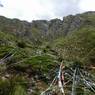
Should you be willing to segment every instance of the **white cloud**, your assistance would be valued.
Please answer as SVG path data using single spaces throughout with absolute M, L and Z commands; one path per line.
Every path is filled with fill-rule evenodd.
M 95 8 L 95 5 L 94 7 L 95 1 L 95 0 L 1 0 L 1 2 L 2 2 L 4 6 L 3 9 L 1 6 L 0 9 L 0 15 L 3 15 L 10 18 L 18 18 L 23 20 L 27 20 L 29 21 L 37 19 L 47 19 L 58 18 L 56 17 L 61 18 L 69 14 L 74 14 L 86 11 L 90 11 L 93 10 L 94 12 Z
M 4 8 L 0 8 L 0 15 L 3 15 L 8 17 L 15 18 L 25 19 L 30 21 L 34 19 L 47 19 L 45 17 L 51 18 L 54 17 L 53 9 L 52 2 L 51 4 L 50 0 L 45 0 L 47 1 L 43 0 L 3 0 Z
M 81 0 L 80 5 L 81 10 L 86 11 L 95 11 L 95 0 Z

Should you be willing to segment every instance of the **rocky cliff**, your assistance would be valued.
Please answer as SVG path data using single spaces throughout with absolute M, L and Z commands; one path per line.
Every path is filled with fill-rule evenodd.
M 65 36 L 66 35 L 70 32 L 77 30 L 81 27 L 83 27 L 85 25 L 93 25 L 93 19 L 95 16 L 95 12 L 86 12 L 86 13 L 74 15 L 70 15 L 63 18 L 63 20 L 57 19 L 53 19 L 49 21 L 43 20 L 39 20 L 33 21 L 30 23 L 26 21 L 21 21 L 17 19 L 9 19 L 2 16 L 0 18 L 0 31 L 5 32 L 7 32 L 15 35 L 21 37 L 28 37 L 30 40 L 35 41 L 39 40 L 42 41 L 42 39 L 46 39 L 44 40 L 49 39 L 47 40 L 51 39 L 52 40 L 61 36 Z

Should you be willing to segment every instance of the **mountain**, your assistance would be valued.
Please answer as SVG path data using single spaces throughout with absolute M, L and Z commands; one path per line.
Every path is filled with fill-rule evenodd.
M 36 42 L 38 40 L 44 41 L 43 40 L 43 39 L 48 40 L 52 39 L 51 40 L 58 38 L 59 36 L 63 36 L 68 34 L 69 32 L 74 31 L 80 29 L 80 27 L 82 27 L 90 25 L 94 26 L 94 20 L 95 12 L 86 12 L 86 13 L 74 15 L 70 15 L 63 18 L 63 20 L 58 19 L 54 19 L 49 21 L 43 20 L 39 20 L 33 21 L 30 23 L 26 21 L 21 21 L 17 19 L 9 19 L 1 16 L 0 19 L 0 31 L 9 33 L 14 35 L 18 37 L 26 37 L 30 40 Z
M 0 68 L 0 95 L 40 95 L 41 91 L 46 88 L 47 88 L 47 86 L 51 81 L 54 77 L 59 68 L 59 64 L 63 59 L 65 67 L 66 66 L 73 66 L 77 63 L 81 65 L 82 66 L 87 67 L 87 70 L 89 70 L 88 67 L 94 67 L 95 65 L 95 12 L 86 12 L 84 13 L 75 15 L 71 15 L 64 17 L 63 16 L 63 20 L 57 19 L 53 19 L 49 21 L 45 20 L 37 20 L 30 22 L 25 21 L 21 21 L 18 19 L 9 19 L 2 16 L 0 16 Z M 94 70 L 89 71 L 93 74 L 95 74 Z M 95 94 L 90 94 L 93 95 Z

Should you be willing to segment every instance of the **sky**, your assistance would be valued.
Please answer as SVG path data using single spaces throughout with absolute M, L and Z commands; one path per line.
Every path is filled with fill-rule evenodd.
M 81 13 L 87 11 L 95 11 L 95 0 L 0 0 L 0 3 L 3 4 L 3 8 L 1 4 L 0 11 L 0 15 L 3 16 L 10 18 L 17 18 L 22 20 L 26 20 L 30 22 L 33 20 L 38 20 L 43 19 L 41 20 L 45 19 L 48 20 L 56 18 L 63 19 L 63 17 L 68 15 L 73 14 L 73 15 L 79 13 Z

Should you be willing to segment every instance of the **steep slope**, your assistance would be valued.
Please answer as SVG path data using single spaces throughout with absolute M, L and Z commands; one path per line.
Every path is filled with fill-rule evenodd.
M 86 12 L 86 13 L 74 15 L 70 15 L 66 17 L 63 18 L 63 20 L 58 19 L 54 19 L 49 21 L 43 20 L 37 20 L 30 23 L 25 21 L 21 21 L 17 19 L 8 19 L 4 17 L 1 16 L 0 19 L 0 31 L 10 33 L 16 35 L 18 37 L 27 37 L 27 39 L 28 39 L 35 43 L 35 42 L 39 41 L 37 42 L 41 42 L 45 40 L 52 40 L 58 38 L 58 37 L 67 35 L 69 32 L 77 30 L 81 27 L 88 26 L 90 25 L 91 27 L 91 25 L 94 26 L 94 22 L 95 12 Z
M 30 23 L 25 21 L 21 21 L 17 19 L 8 19 L 4 17 L 0 16 L 0 69 L 0 95 L 17 95 L 15 94 L 22 95 L 40 95 L 41 91 L 44 90 L 57 73 L 59 65 L 59 64 L 63 59 L 64 61 L 66 66 L 72 65 L 77 62 L 82 64 L 82 66 L 95 66 L 95 16 L 95 12 L 86 12 L 86 13 L 74 15 L 70 15 L 63 18 L 63 20 L 58 19 L 54 19 L 49 21 L 44 20 L 40 20 L 34 21 Z M 89 71 L 94 74 L 93 72 L 95 72 L 94 70 Z
M 60 38 L 54 41 L 51 45 L 51 46 L 53 49 L 54 50 L 59 53 L 60 56 L 65 60 L 72 61 L 76 61 L 81 62 L 86 64 L 87 63 L 92 64 L 90 63 L 94 64 L 95 60 L 95 55 L 94 57 L 95 51 L 95 28 L 91 26 L 87 27 L 85 27 L 81 28 L 76 31 L 73 32 L 69 34 L 68 32 L 68 35 L 64 38 Z

